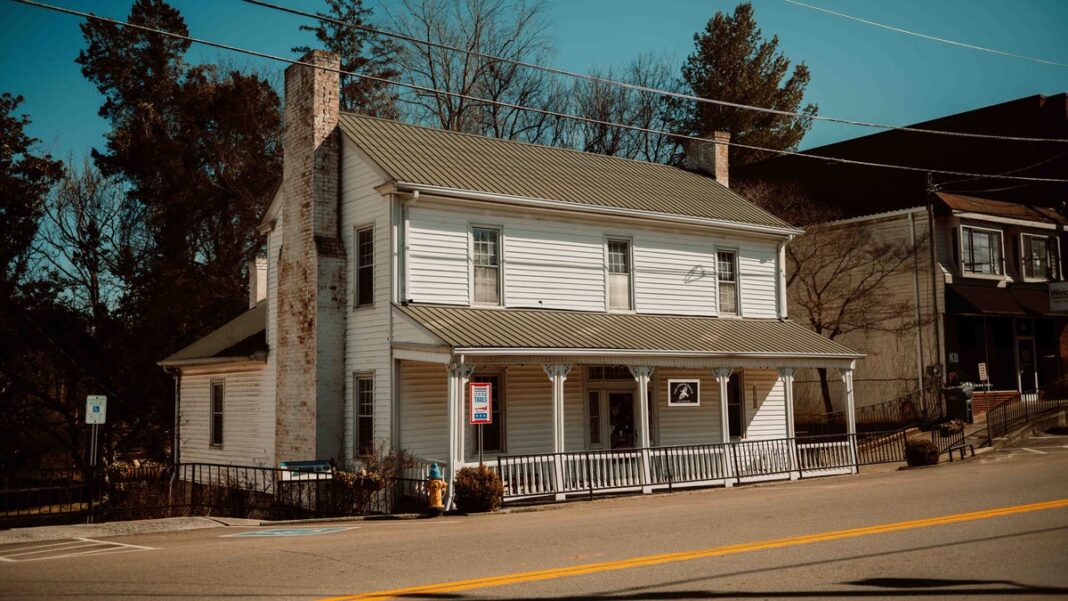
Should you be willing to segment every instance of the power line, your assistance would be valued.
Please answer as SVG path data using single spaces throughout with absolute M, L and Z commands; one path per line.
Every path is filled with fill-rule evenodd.
M 1068 143 L 1068 139 L 1000 135 L 950 131 L 904 126 L 900 126 L 775 109 L 686 94 L 602 77 L 538 64 L 423 39 L 362 24 L 354 23 L 261 0 L 241 0 L 246 3 L 341 26 L 402 40 L 411 43 L 465 54 L 494 61 L 507 63 L 545 72 L 628 89 L 696 102 L 738 109 L 862 127 L 946 136 L 1007 141 L 1031 142 Z
M 1008 175 L 1028 170 L 1047 164 L 1067 155 L 1068 155 L 1068 150 L 1031 164 L 1009 170 L 1002 172 L 997 175 Z M 942 182 L 936 185 L 941 186 L 974 181 L 987 178 L 979 177 L 972 177 Z
M 1008 57 L 1049 65 L 1068 68 L 1068 64 L 1040 58 L 1023 55 L 948 39 L 912 31 L 835 11 L 795 0 L 783 0 L 784 2 L 809 9 L 892 31 L 933 41 Z
M 794 151 L 774 149 L 735 142 L 718 142 L 713 139 L 606 121 L 483 98 L 462 93 L 395 81 L 378 77 L 315 64 L 175 33 L 62 7 L 46 4 L 32 0 L 11 0 L 25 5 L 139 30 L 212 47 L 285 63 L 346 75 L 434 94 L 445 95 L 502 107 L 529 111 L 553 117 L 574 120 L 586 123 L 620 128 L 632 131 L 695 141 L 724 144 L 736 147 L 813 160 L 861 166 L 965 177 L 976 177 L 1052 183 L 1068 183 L 1068 179 L 1013 176 L 923 168 L 806 154 Z

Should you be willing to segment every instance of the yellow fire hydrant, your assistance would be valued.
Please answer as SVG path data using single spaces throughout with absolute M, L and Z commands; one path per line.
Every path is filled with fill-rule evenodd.
M 435 462 L 430 469 L 427 486 L 429 501 L 429 510 L 432 515 L 440 515 L 444 512 L 443 495 L 448 486 L 444 481 L 440 467 Z

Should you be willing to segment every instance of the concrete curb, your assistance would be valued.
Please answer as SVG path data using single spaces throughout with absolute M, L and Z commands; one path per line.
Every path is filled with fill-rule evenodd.
M 1063 409 L 1039 420 L 1027 424 L 994 439 L 993 446 L 998 448 L 1002 448 L 1013 445 L 1032 436 L 1040 434 L 1047 428 L 1054 426 L 1063 426 L 1068 424 L 1068 409 Z
M 35 542 L 76 538 L 98 538 L 124 536 L 140 534 L 151 534 L 210 528 L 240 526 L 259 526 L 259 520 L 254 520 L 235 518 L 216 518 L 195 516 L 112 522 L 89 524 L 58 525 L 17 528 L 0 532 L 0 544 Z

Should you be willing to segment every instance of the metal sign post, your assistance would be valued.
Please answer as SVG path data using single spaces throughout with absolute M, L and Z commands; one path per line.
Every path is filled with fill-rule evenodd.
M 107 397 L 102 395 L 88 395 L 86 401 L 86 408 L 85 419 L 86 423 L 92 426 L 89 457 L 90 476 L 88 502 L 88 512 L 87 521 L 91 524 L 93 517 L 93 503 L 96 492 L 96 469 L 99 441 L 99 425 L 106 423 L 106 415 Z
M 492 424 L 492 384 L 487 382 L 472 382 L 469 386 L 470 410 L 470 423 L 478 426 L 478 447 L 479 465 L 483 464 L 483 424 Z

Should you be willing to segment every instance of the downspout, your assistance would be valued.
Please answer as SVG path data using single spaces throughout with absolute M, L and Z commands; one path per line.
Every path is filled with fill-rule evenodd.
M 180 368 L 168 367 L 164 370 L 174 378 L 174 428 L 172 458 L 172 465 L 178 465 L 180 462 L 180 396 L 181 374 Z
M 794 236 L 790 235 L 779 242 L 777 252 L 776 260 L 777 264 L 776 283 L 776 298 L 777 314 L 779 319 L 783 320 L 787 319 L 787 304 L 786 293 L 787 295 L 785 280 L 786 276 L 785 267 L 785 249 L 788 242 L 792 240 Z
M 920 272 L 918 262 L 918 253 L 915 247 L 917 242 L 914 214 L 909 212 L 910 235 L 913 252 L 914 274 L 914 298 L 916 321 L 917 370 L 918 390 L 923 390 L 924 386 L 924 376 L 923 372 L 924 358 L 923 341 L 922 312 L 920 304 Z
M 935 188 L 932 181 L 932 174 L 927 173 L 927 208 L 929 224 L 929 244 L 931 265 L 932 309 L 934 320 L 934 331 L 936 346 L 936 364 L 941 366 L 944 355 L 941 332 L 942 320 L 938 305 L 938 266 L 935 249 L 935 224 L 932 195 Z M 940 384 L 945 382 L 945 370 L 941 368 L 939 376 Z

